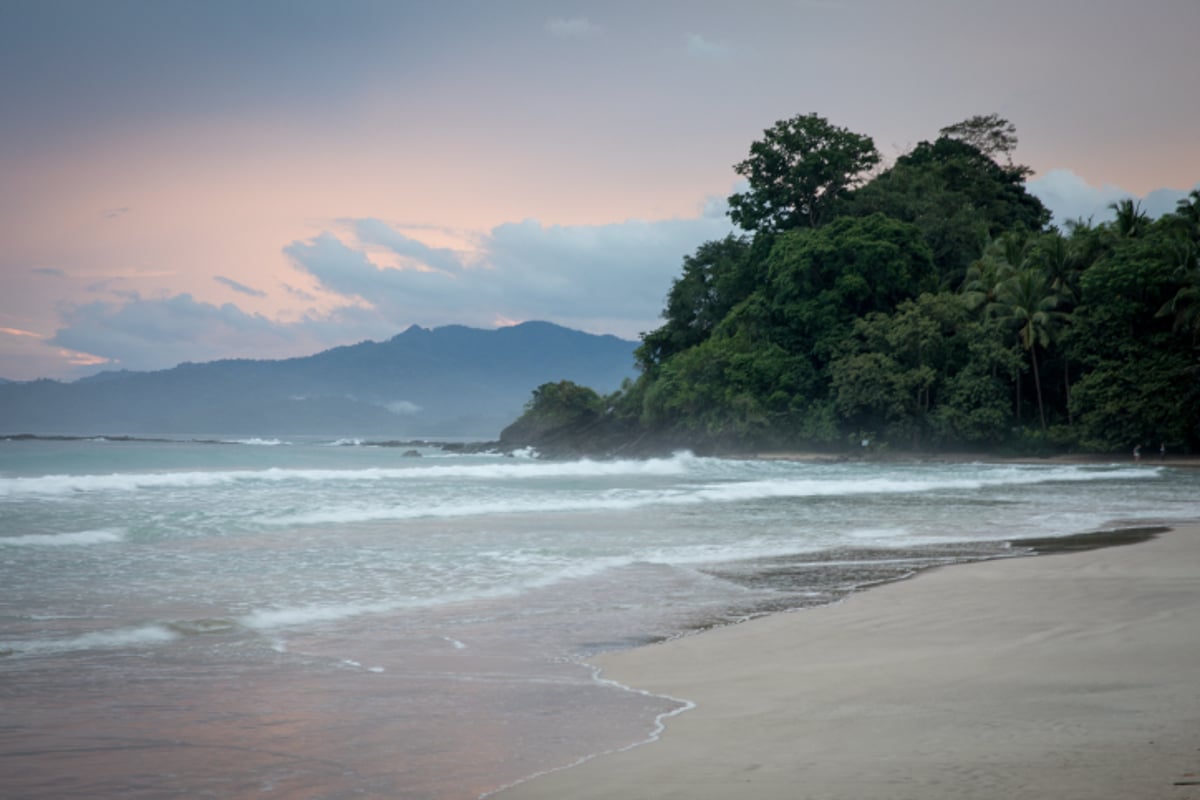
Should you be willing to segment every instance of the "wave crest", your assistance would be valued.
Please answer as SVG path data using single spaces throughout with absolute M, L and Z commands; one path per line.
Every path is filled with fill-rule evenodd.
M 123 541 L 126 532 L 122 529 L 97 529 L 70 533 L 48 534 L 30 534 L 6 537 L 0 537 L 0 546 L 73 546 L 103 544 Z

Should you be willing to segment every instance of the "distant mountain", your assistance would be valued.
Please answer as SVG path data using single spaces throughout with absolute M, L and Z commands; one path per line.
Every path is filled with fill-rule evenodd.
M 414 326 L 386 342 L 366 341 L 305 357 L 282 360 L 224 360 L 151 372 L 113 371 L 69 383 L 41 380 L 0 385 L 0 433 L 79 434 L 314 434 L 407 437 L 455 436 L 493 438 L 520 414 L 533 389 L 545 382 L 569 380 L 609 393 L 634 374 L 633 341 L 584 333 L 544 322 L 530 322 L 490 331 L 454 325 L 429 330 Z

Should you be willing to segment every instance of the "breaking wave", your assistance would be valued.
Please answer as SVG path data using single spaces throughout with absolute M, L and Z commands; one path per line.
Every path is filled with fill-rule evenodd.
M 0 546 L 40 546 L 44 547 L 73 546 L 102 544 L 122 541 L 125 536 L 125 531 L 121 529 L 99 529 L 71 533 L 49 534 L 31 534 L 14 536 L 0 537 Z
M 690 455 L 681 455 L 671 458 L 643 460 L 552 462 L 508 460 L 502 463 L 445 465 L 351 469 L 310 469 L 272 468 L 262 470 L 198 471 L 110 474 L 52 475 L 33 477 L 0 478 L 0 497 L 30 494 L 57 495 L 81 492 L 130 491 L 164 488 L 202 488 L 241 483 L 413 481 L 450 478 L 468 480 L 521 480 L 564 477 L 673 476 L 686 474 L 695 458 Z
M 906 495 L 1071 481 L 1123 480 L 1151 477 L 1153 472 L 1139 469 L 1085 470 L 1068 467 L 1041 471 L 1001 469 L 961 478 L 948 476 L 855 478 L 778 478 L 720 482 L 708 481 L 662 489 L 612 489 L 597 493 L 559 492 L 526 496 L 499 493 L 472 500 L 455 499 L 449 502 L 347 504 L 329 505 L 294 514 L 260 517 L 258 521 L 268 525 L 321 525 L 413 519 L 481 516 L 486 515 L 619 511 L 655 506 L 684 506 L 711 503 L 734 503 L 787 498 L 844 497 L 870 495 Z
M 68 637 L 0 642 L 0 653 L 38 655 L 65 652 L 143 647 L 162 644 L 176 639 L 180 636 L 166 625 L 151 624 L 135 627 L 92 632 Z

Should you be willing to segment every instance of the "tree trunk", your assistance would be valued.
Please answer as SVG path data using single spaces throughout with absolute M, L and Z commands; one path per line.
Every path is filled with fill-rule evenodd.
M 1073 416 L 1070 405 L 1070 398 L 1071 388 L 1069 378 L 1069 363 L 1064 362 L 1064 383 L 1066 406 L 1068 417 L 1068 424 L 1073 426 Z
M 1021 384 L 1020 371 L 1019 367 L 1016 374 L 1015 395 L 1015 410 L 1016 420 L 1019 426 L 1022 420 L 1021 405 Z
M 1041 389 L 1040 386 L 1040 379 L 1038 365 L 1036 357 L 1036 343 L 1030 350 L 1032 364 L 1035 381 L 1035 385 L 1041 428 L 1044 433 L 1046 430 L 1046 423 Z

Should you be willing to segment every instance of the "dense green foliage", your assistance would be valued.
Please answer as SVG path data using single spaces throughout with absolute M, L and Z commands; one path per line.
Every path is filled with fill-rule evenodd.
M 752 143 L 749 157 L 735 166 L 735 170 L 749 181 L 750 190 L 729 197 L 730 216 L 742 229 L 762 232 L 783 230 L 798 226 L 816 227 L 830 219 L 837 205 L 860 180 L 862 175 L 879 163 L 880 157 L 870 138 L 833 125 L 815 113 L 780 121 L 764 132 L 763 139 Z
M 667 298 L 663 326 L 645 335 L 637 354 L 642 376 L 609 398 L 587 398 L 570 427 L 577 431 L 588 425 L 656 442 L 705 449 L 815 447 L 856 450 L 861 440 L 901 449 L 972 449 L 1128 451 L 1136 444 L 1194 453 L 1200 444 L 1200 192 L 1193 192 L 1173 213 L 1151 221 L 1132 200 L 1114 205 L 1115 220 L 1099 224 L 1077 221 L 1051 228 L 1049 211 L 1023 187 L 1028 170 L 1010 163 L 1017 136 L 1010 123 L 992 114 L 949 126 L 864 183 L 879 157 L 870 138 L 835 127 L 814 114 L 776 123 L 736 169 L 750 179 L 749 191 L 730 197 L 730 215 L 747 233 L 704 244 L 687 259 Z M 527 412 L 543 416 L 554 404 L 543 386 Z

